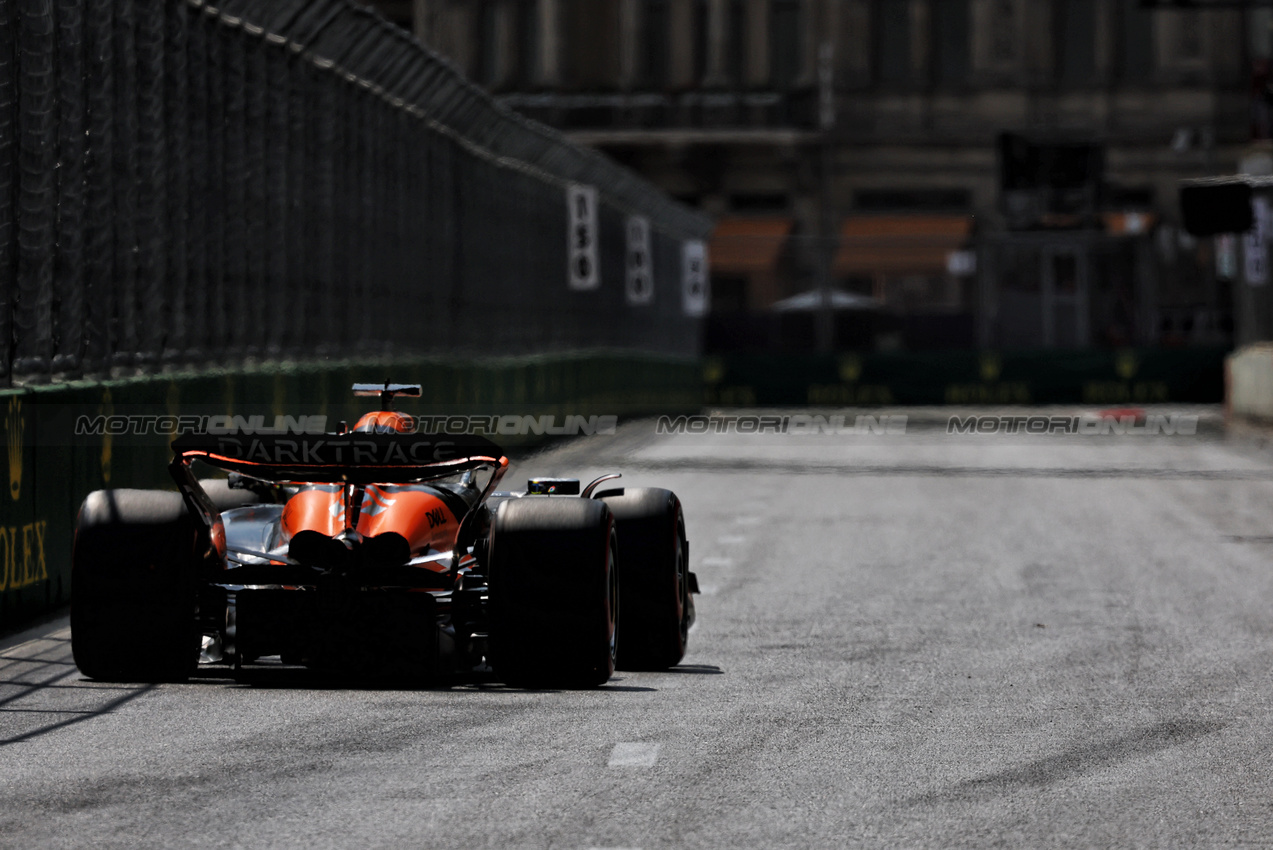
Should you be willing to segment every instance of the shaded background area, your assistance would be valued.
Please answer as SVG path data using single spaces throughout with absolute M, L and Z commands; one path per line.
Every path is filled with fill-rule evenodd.
M 1183 230 L 1177 196 L 1181 179 L 1237 171 L 1269 173 L 1271 13 L 1257 3 L 1123 0 L 366 0 L 436 49 L 508 105 L 616 158 L 677 198 L 712 215 L 712 311 L 705 345 L 709 351 L 1045 349 L 1222 346 L 1247 342 L 1245 280 L 1233 240 L 1200 239 Z M 834 333 L 793 329 L 775 315 L 774 304 L 824 286 L 877 301 L 877 317 L 837 317 Z
M 234 0 L 214 6 L 182 0 L 115 0 L 104 2 L 18 0 L 0 8 L 0 290 L 0 383 L 232 363 L 252 358 L 370 355 L 440 351 L 491 354 L 607 347 L 697 353 L 697 323 L 683 312 L 679 287 L 684 242 L 706 236 L 710 222 L 611 161 L 503 108 L 445 61 L 376 14 L 345 0 Z M 575 292 L 567 286 L 567 186 L 585 184 L 598 189 L 597 262 L 608 280 L 621 279 L 628 260 L 622 235 L 630 215 L 649 220 L 648 261 L 662 287 L 648 303 L 630 305 L 620 287 Z

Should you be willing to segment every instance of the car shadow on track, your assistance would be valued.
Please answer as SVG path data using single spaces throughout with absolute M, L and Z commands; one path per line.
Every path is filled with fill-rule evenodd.
M 299 689 L 316 690 L 446 691 L 462 683 L 454 680 L 406 675 L 376 675 L 327 670 L 316 670 L 299 666 L 267 665 L 247 667 L 237 671 L 225 666 L 201 666 L 189 680 L 193 684 L 216 686 L 226 688 L 275 690 Z
M 472 677 L 432 677 L 393 675 L 371 675 L 265 663 L 235 671 L 228 666 L 216 665 L 201 666 L 191 678 L 191 683 L 229 687 L 264 689 L 425 691 L 479 690 L 485 693 L 555 693 L 567 690 L 614 692 L 657 692 L 660 687 L 625 681 L 638 674 L 620 670 L 608 683 L 592 688 L 569 689 L 559 688 L 525 688 L 508 686 L 491 675 Z M 703 675 L 720 675 L 725 672 L 715 665 L 691 664 L 660 670 L 657 674 Z
M 191 683 L 231 688 L 274 690 L 302 689 L 315 690 L 422 691 L 436 692 L 479 691 L 485 694 L 498 693 L 559 693 L 569 691 L 594 692 L 655 692 L 660 688 L 637 685 L 623 684 L 622 675 L 595 688 L 530 688 L 509 686 L 492 677 L 444 677 L 372 676 L 278 665 L 263 665 L 243 669 L 237 673 L 228 667 L 216 666 L 201 667 L 191 679 Z

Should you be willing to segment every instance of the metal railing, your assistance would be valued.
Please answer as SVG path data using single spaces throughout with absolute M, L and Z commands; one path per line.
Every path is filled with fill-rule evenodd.
M 504 108 L 403 31 L 348 0 L 104 0 L 11 0 L 0 5 L 0 379 L 9 384 L 61 376 L 151 371 L 173 365 L 197 367 L 271 358 L 435 352 L 494 354 L 604 347 L 691 354 L 698 349 L 699 324 L 681 308 L 682 245 L 706 237 L 711 223 L 610 160 Z M 598 189 L 600 288 L 573 292 L 567 284 L 567 186 L 588 184 Z M 631 305 L 624 296 L 625 226 L 631 214 L 649 219 L 655 298 Z

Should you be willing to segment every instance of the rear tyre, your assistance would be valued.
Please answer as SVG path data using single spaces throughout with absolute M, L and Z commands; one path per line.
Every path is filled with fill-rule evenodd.
M 197 599 L 198 543 L 201 537 L 197 523 L 187 512 L 180 493 L 139 490 L 107 490 L 90 493 L 79 513 L 72 557 L 72 591 L 71 620 L 73 657 L 81 672 L 93 679 L 136 682 L 180 681 L 186 679 L 196 666 L 201 644 Z
M 502 503 L 492 521 L 489 548 L 490 661 L 499 679 L 519 687 L 596 687 L 608 681 L 615 668 L 619 596 L 616 535 L 612 516 L 603 503 L 587 499 L 531 497 Z
M 623 626 L 619 643 L 618 668 L 626 670 L 662 670 L 678 664 L 685 654 L 690 626 L 693 622 L 693 603 L 690 593 L 684 518 L 679 500 L 670 490 L 657 488 L 620 488 L 600 492 L 596 498 L 606 503 L 615 517 L 619 543 L 619 561 L 622 566 L 620 593 L 623 603 Z

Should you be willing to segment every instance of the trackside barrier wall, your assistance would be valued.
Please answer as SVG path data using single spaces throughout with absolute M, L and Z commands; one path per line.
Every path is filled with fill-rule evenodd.
M 0 403 L 7 456 L 7 488 L 0 501 L 0 632 L 69 601 L 71 543 L 76 512 L 87 492 L 104 487 L 175 488 L 165 469 L 171 457 L 169 434 L 75 434 L 75 421 L 82 416 L 262 415 L 270 425 L 276 416 L 326 415 L 328 430 L 335 430 L 342 419 L 353 425 L 359 415 L 376 406 L 376 400 L 352 398 L 350 384 L 386 380 L 423 384 L 421 400 L 402 399 L 396 407 L 414 415 L 470 414 L 551 417 L 560 425 L 569 416 L 590 417 L 695 412 L 701 402 L 700 364 L 693 360 L 633 354 L 589 354 L 555 357 L 500 359 L 463 363 L 450 360 L 372 361 L 275 368 L 269 370 L 175 375 L 102 382 L 85 382 L 0 392 Z M 523 437 L 502 435 L 492 437 L 499 445 L 525 445 L 536 438 L 533 432 Z
M 156 372 L 161 365 L 228 368 L 258 358 L 363 357 L 442 352 L 485 356 L 606 348 L 696 355 L 700 322 L 682 308 L 683 248 L 709 234 L 710 222 L 610 160 L 500 106 L 429 49 L 353 0 L 8 0 L 0 4 L 0 386 Z M 568 268 L 568 189 L 574 183 L 596 188 L 598 215 L 591 233 L 601 283 L 595 289 L 571 289 Z M 632 215 L 649 222 L 653 299 L 635 304 L 625 298 L 626 236 Z

